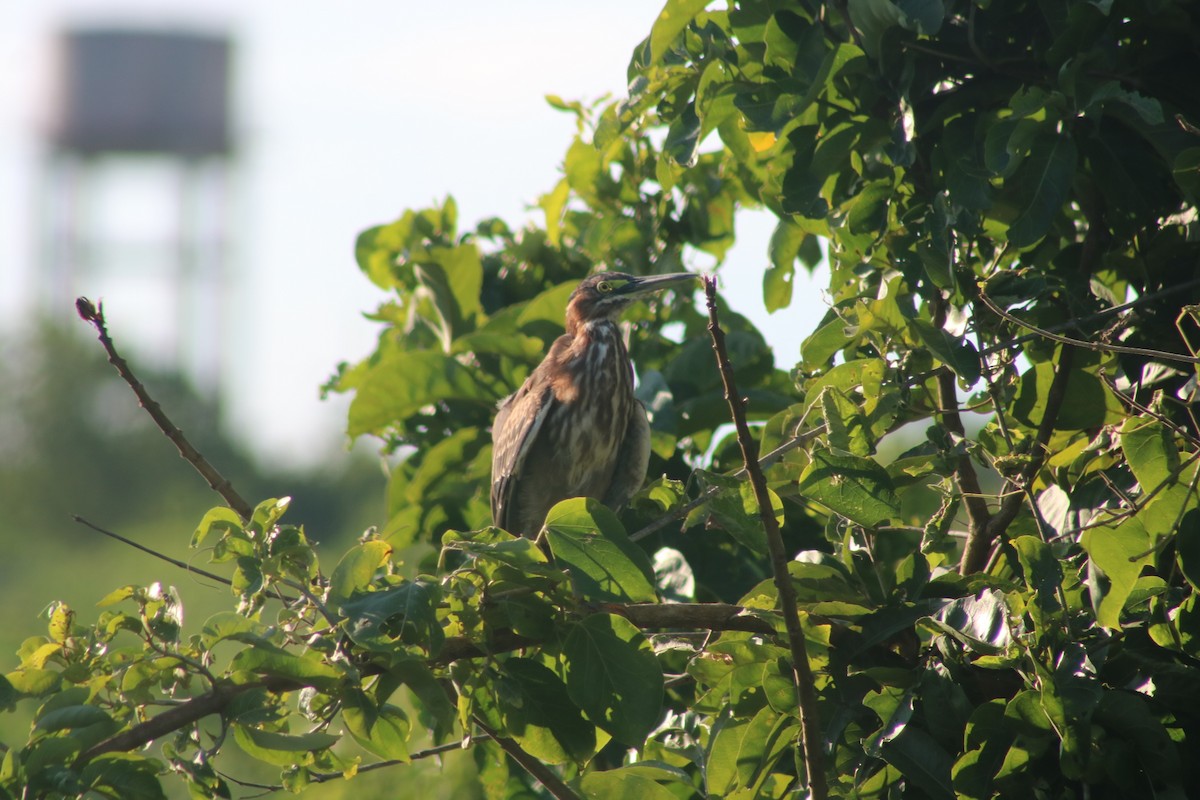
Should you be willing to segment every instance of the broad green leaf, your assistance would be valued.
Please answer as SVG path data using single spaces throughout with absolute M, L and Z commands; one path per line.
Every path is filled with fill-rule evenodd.
M 504 663 L 502 669 L 509 682 L 498 697 L 507 730 L 527 752 L 545 763 L 557 764 L 588 761 L 604 742 L 598 741 L 596 727 L 586 721 L 572 702 L 563 681 L 551 670 L 534 660 L 523 658 L 509 658 Z
M 202 627 L 201 636 L 205 647 L 210 649 L 219 642 L 229 639 L 249 644 L 267 642 L 266 627 L 261 621 L 232 612 L 218 612 L 207 619 Z
M 80 781 L 91 789 L 86 794 L 90 796 L 119 797 L 123 800 L 167 800 L 157 774 L 163 769 L 160 761 L 131 753 L 108 753 L 91 760 L 81 769 L 79 775 Z
M 244 526 L 240 517 L 231 508 L 221 506 L 210 509 L 205 515 L 193 535 L 191 542 L 191 547 L 196 548 L 200 546 L 208 535 L 215 530 L 223 533 L 233 531 L 240 532 Z
M 253 673 L 269 678 L 282 679 L 301 687 L 308 686 L 324 689 L 331 689 L 339 683 L 343 676 L 341 672 L 324 661 L 318 653 L 309 651 L 300 656 L 273 646 L 259 644 L 240 651 L 232 658 L 231 669 Z
M 812 461 L 801 475 L 798 488 L 804 496 L 863 526 L 874 527 L 897 517 L 900 511 L 899 503 L 886 470 L 873 460 L 847 454 L 837 454 L 826 448 L 814 448 L 811 453 Z
M 358 645 L 375 651 L 390 652 L 405 649 L 428 655 L 437 654 L 445 638 L 445 633 L 435 611 L 440 598 L 438 587 L 421 580 L 403 582 L 389 588 L 360 594 L 342 604 L 342 612 L 346 617 L 342 624 L 345 631 Z
M 892 180 L 886 179 L 871 182 L 865 185 L 848 204 L 848 212 L 846 218 L 846 224 L 851 233 L 876 234 L 887 225 L 888 204 L 893 192 Z
M 367 589 L 375 573 L 388 562 L 392 553 L 392 547 L 384 541 L 375 540 L 356 545 L 345 554 L 336 566 L 330 579 L 328 598 L 329 603 L 336 608 L 349 599 L 356 593 Z
M 1096 428 L 1106 424 L 1114 424 L 1126 418 L 1125 412 L 1119 401 L 1093 372 L 1075 366 L 1071 371 L 1067 381 L 1065 400 L 1055 421 L 1055 430 L 1078 430 Z M 1010 414 L 1023 424 L 1037 429 L 1045 415 L 1049 389 L 1059 366 L 1053 362 L 1043 360 L 1022 374 L 1016 396 L 1010 408 Z
M 981 372 L 980 362 L 977 350 L 973 344 L 964 338 L 955 336 L 920 319 L 910 320 L 910 328 L 916 332 L 925 346 L 941 361 L 951 368 L 966 385 L 973 385 L 979 379 Z
M 1010 182 L 1016 188 L 1016 200 L 1023 208 L 1009 227 L 1007 237 L 1010 244 L 1019 248 L 1028 247 L 1042 238 L 1059 215 L 1069 195 L 1078 159 L 1076 147 L 1068 131 L 1065 127 L 1060 133 L 1040 136 L 1033 145 L 1029 156 Z
M 567 691 L 571 699 L 594 724 L 608 732 L 618 741 L 631 746 L 638 745 L 658 722 L 662 706 L 664 685 L 662 671 L 650 645 L 634 625 L 620 616 L 596 614 L 570 626 L 562 646 L 565 669 Z
M 429 260 L 423 260 L 418 264 L 417 273 L 423 284 L 429 288 L 442 315 L 450 321 L 452 333 L 456 336 L 465 331 L 464 325 L 471 325 L 475 316 L 481 312 L 480 295 L 483 278 L 483 270 L 478 249 L 474 243 L 448 247 L 431 247 L 428 251 Z
M 409 761 L 409 753 L 407 744 L 411 727 L 407 716 L 401 708 L 390 704 L 377 705 L 374 700 L 363 691 L 355 689 L 343 695 L 342 717 L 348 731 L 361 746 L 383 759 Z
M 97 607 L 109 607 L 132 597 L 137 593 L 139 587 L 132 585 L 127 585 L 112 591 L 108 594 L 97 603 Z
M 947 603 L 931 619 L 935 626 L 949 634 L 975 652 L 990 655 L 1002 653 L 1012 642 L 1007 607 L 1003 594 L 997 590 L 982 591 L 974 596 L 962 597 Z
M 470 368 L 448 354 L 432 351 L 397 351 L 390 353 L 369 368 L 357 390 L 349 412 L 349 436 L 354 437 L 367 433 L 379 433 L 395 422 L 405 418 L 428 405 L 453 400 L 468 401 L 490 406 L 502 397 L 506 390 L 500 383 L 481 372 Z
M 1088 582 L 1099 625 L 1112 629 L 1121 628 L 1120 615 L 1143 567 L 1154 562 L 1152 543 L 1138 515 L 1126 519 L 1115 527 L 1105 526 L 1084 531 L 1080 544 L 1088 554 L 1090 565 Z
M 112 719 L 109 714 L 99 707 L 91 705 L 73 705 L 53 710 L 39 717 L 36 722 L 35 727 L 40 730 L 51 732 L 67 729 L 81 728 L 96 724 L 111 722 Z
M 897 736 L 887 741 L 882 748 L 882 757 L 900 770 L 911 784 L 921 789 L 925 796 L 937 799 L 954 800 L 956 796 L 951 775 L 954 764 L 954 758 L 926 732 L 916 726 L 908 726 Z
M 778 223 L 773 232 L 768 247 L 770 264 L 763 275 L 763 297 L 768 314 L 791 305 L 795 264 L 807 235 L 802 227 L 785 218 Z
M 58 671 L 31 667 L 16 670 L 6 674 L 5 678 L 14 689 L 23 695 L 33 697 L 44 696 L 57 691 L 62 681 L 62 675 Z
M 654 602 L 657 598 L 654 587 L 653 570 L 645 553 L 630 541 L 615 514 L 596 500 L 589 498 L 577 498 L 559 503 L 550 510 L 546 522 L 546 537 L 557 563 L 568 570 L 577 593 L 587 600 L 605 602 Z
M 622 767 L 615 769 L 589 772 L 578 781 L 578 792 L 587 800 L 674 800 L 677 796 L 667 788 L 650 778 L 637 774 L 634 767 Z M 689 789 L 685 780 L 678 783 Z
M 678 117 L 671 124 L 663 144 L 663 153 L 681 167 L 689 167 L 694 165 L 700 141 L 701 124 L 693 103 L 687 103 Z
M 1126 419 L 1120 430 L 1120 446 L 1129 466 L 1145 493 L 1152 491 L 1169 479 L 1179 466 L 1179 450 L 1174 445 L 1170 432 L 1160 423 L 1152 418 L 1131 416 Z
M 664 55 L 683 31 L 711 0 L 667 0 L 654 23 L 650 35 L 650 60 L 648 66 L 654 65 L 661 61 Z
M 264 762 L 281 766 L 288 766 L 301 763 L 311 763 L 311 751 L 328 749 L 341 738 L 331 734 L 317 732 L 295 735 L 263 730 L 244 724 L 233 724 L 234 737 L 241 749 L 251 756 Z
M 1063 579 L 1062 566 L 1049 547 L 1040 538 L 1032 536 L 1018 536 L 1012 543 L 1017 552 L 1027 586 L 1036 593 L 1038 604 L 1048 611 L 1055 611 L 1061 608 L 1057 594 Z

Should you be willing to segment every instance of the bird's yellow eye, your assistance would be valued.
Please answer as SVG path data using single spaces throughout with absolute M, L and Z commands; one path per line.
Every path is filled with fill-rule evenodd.
M 607 293 L 611 292 L 613 288 L 613 284 L 607 281 L 603 281 L 598 283 L 596 287 L 599 292 L 603 293 Z

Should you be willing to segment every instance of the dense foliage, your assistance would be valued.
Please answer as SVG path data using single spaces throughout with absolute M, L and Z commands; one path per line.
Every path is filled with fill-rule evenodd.
M 540 199 L 545 224 L 515 232 L 496 219 L 460 230 L 452 200 L 363 233 L 356 248 L 362 271 L 390 297 L 375 313 L 384 328 L 374 355 L 341 371 L 330 387 L 354 393 L 349 433 L 376 435 L 402 457 L 390 478 L 388 521 L 324 570 L 303 531 L 282 521 L 287 502 L 265 501 L 248 520 L 220 507 L 204 518 L 193 540 L 230 574 L 238 606 L 184 638 L 169 589 L 129 587 L 115 591 L 98 621 L 58 607 L 46 635 L 27 640 L 0 699 L 40 704 L 29 742 L 10 746 L 0 771 L 0 794 L 158 797 L 164 771 L 179 772 L 196 797 L 229 796 L 216 764 L 228 744 L 280 768 L 287 789 L 465 742 L 488 797 L 523 797 L 534 781 L 558 797 L 782 797 L 808 788 L 791 656 L 757 506 L 743 475 L 702 314 L 690 296 L 672 296 L 629 313 L 629 343 L 654 431 L 651 482 L 620 517 L 583 498 L 555 508 L 539 545 L 488 527 L 489 424 L 497 400 L 518 387 L 558 333 L 572 282 L 599 266 L 636 273 L 679 271 L 703 252 L 719 260 L 734 241 L 737 209 L 762 205 L 779 216 L 762 285 L 767 309 L 788 314 L 795 268 L 828 257 L 830 309 L 804 342 L 800 364 L 779 363 L 750 323 L 721 308 L 731 362 L 755 429 L 785 543 L 815 684 L 829 794 L 838 797 L 1183 797 L 1200 792 L 1195 750 L 1200 739 L 1200 516 L 1196 393 L 1197 195 L 1200 191 L 1200 8 L 1182 1 L 748 0 L 708 11 L 706 0 L 670 0 L 631 61 L 629 97 L 593 107 L 551 99 L 579 122 L 559 184 Z M 901 431 L 916 436 L 902 453 L 888 446 Z

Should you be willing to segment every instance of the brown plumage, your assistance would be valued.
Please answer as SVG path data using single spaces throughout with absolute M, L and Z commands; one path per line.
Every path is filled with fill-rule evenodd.
M 625 504 L 644 483 L 650 452 L 650 432 L 645 410 L 633 393 L 633 370 L 616 322 L 623 310 L 642 295 L 696 279 L 692 274 L 680 273 L 642 278 L 616 272 L 593 275 L 581 282 L 567 303 L 566 333 L 554 342 L 548 354 L 515 394 L 502 401 L 493 426 L 493 445 L 491 506 L 494 524 L 512 533 L 536 537 L 550 508 L 562 500 L 574 497 L 592 497 L 615 509 Z

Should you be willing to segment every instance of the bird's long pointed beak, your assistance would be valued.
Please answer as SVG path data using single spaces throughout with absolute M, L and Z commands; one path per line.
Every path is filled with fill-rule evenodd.
M 691 281 L 697 281 L 699 276 L 689 273 L 673 273 L 669 274 L 640 277 L 635 278 L 620 288 L 619 293 L 629 295 L 638 295 L 658 291 Z

